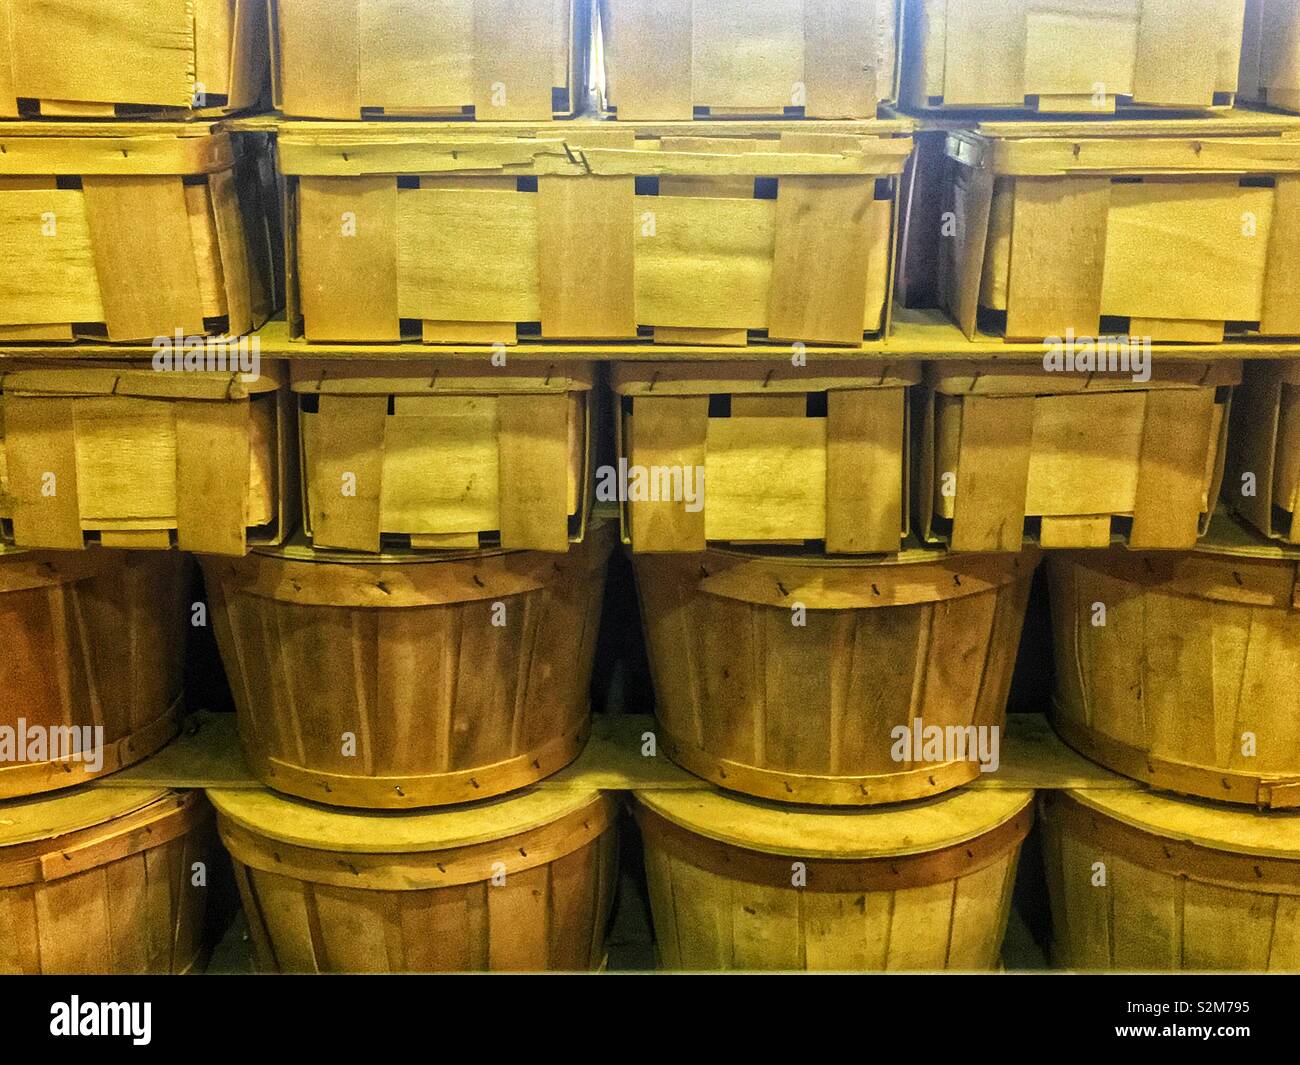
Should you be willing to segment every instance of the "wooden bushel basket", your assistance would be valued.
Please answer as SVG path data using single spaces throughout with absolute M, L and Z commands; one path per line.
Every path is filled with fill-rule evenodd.
M 1038 112 L 1113 113 L 1118 109 L 1157 108 L 1196 110 L 1231 107 L 1237 87 L 1243 24 L 1243 0 L 1123 0 L 1113 3 L 1067 0 L 1054 4 L 977 0 L 902 0 L 906 62 L 902 98 L 918 109 L 1025 109 Z
M 244 753 L 261 781 L 280 791 L 334 805 L 399 809 L 471 801 L 524 787 L 562 768 L 580 753 L 589 729 L 589 687 L 607 559 L 615 533 L 611 524 L 600 523 L 565 555 L 534 553 L 466 553 L 445 555 L 328 556 L 297 545 L 260 551 L 239 559 L 202 559 L 220 650 L 232 683 Z
M 1053 928 L 1052 960 L 1055 966 L 1082 970 L 1295 972 L 1300 966 L 1300 815 L 1245 811 L 1200 800 L 1177 799 L 1142 790 L 1102 790 L 1041 792 L 1040 818 Z
M 157 549 L 177 545 L 183 550 L 242 555 L 251 543 L 279 543 L 290 524 L 297 494 L 297 445 L 292 404 L 282 364 L 270 363 L 260 375 L 215 371 L 156 371 L 147 364 L 62 363 L 0 373 L 0 449 L 4 454 L 0 492 L 0 527 L 20 546 L 76 550 L 93 541 L 108 547 Z
M 621 401 L 618 411 L 619 470 L 627 470 L 627 489 L 621 493 L 624 538 L 636 552 L 702 551 L 708 543 L 816 543 L 829 553 L 897 552 L 907 529 L 906 443 L 909 389 L 920 381 L 920 364 L 885 364 L 875 367 L 819 360 L 815 368 L 793 368 L 779 363 L 618 363 L 611 382 Z
M 1285 549 L 1247 535 L 1224 520 L 1217 520 L 1208 540 L 1194 552 L 1136 554 L 1120 550 L 1049 555 L 1057 682 L 1052 724 L 1068 743 L 1087 756 L 1119 772 L 1173 791 L 1265 807 L 1300 807 L 1300 578 L 1300 550 Z
M 1300 544 L 1300 360 L 1256 360 L 1245 363 L 1242 383 L 1235 389 L 1228 441 L 1228 457 L 1223 496 L 1225 502 L 1260 532 L 1291 544 Z
M 605 929 L 615 886 L 615 799 L 599 792 L 555 788 L 428 813 L 399 815 L 331 810 L 261 791 L 210 791 L 222 840 L 233 858 L 259 970 L 266 972 L 347 973 L 591 970 L 603 960 Z
M 801 810 L 704 791 L 637 791 L 635 811 L 645 842 L 647 878 L 660 965 L 669 970 L 988 970 L 997 967 L 1008 918 L 1019 850 L 1032 822 L 1032 793 L 1018 790 L 970 789 L 940 799 L 869 810 Z
M 378 116 L 453 117 L 482 120 L 543 120 L 571 115 L 584 107 L 587 91 L 592 0 L 441 0 L 437 3 L 402 0 L 268 0 L 273 28 L 272 76 L 276 107 L 287 115 L 329 119 L 355 119 Z
M 0 122 L 0 310 L 0 342 L 96 340 L 142 341 L 222 335 L 239 336 L 261 325 L 270 313 L 269 247 L 255 168 L 227 135 L 204 123 L 144 122 L 64 123 Z
M 1246 0 L 1244 30 L 1239 77 L 1238 99 L 1300 113 L 1300 9 L 1289 0 Z
M 200 952 L 208 879 L 198 875 L 196 864 L 207 865 L 211 850 L 212 811 L 201 793 L 140 788 L 90 787 L 41 798 L 17 800 L 0 805 L 0 975 L 107 974 L 182 974 L 191 971 Z
M 134 553 L 97 550 L 75 553 L 18 551 L 0 547 L 0 766 L 0 800 L 74 785 L 128 766 L 157 751 L 175 735 L 182 688 L 185 626 L 189 611 L 186 583 L 189 562 L 179 553 Z M 96 736 L 102 735 L 102 745 L 94 749 Z M 27 760 L 34 753 L 45 755 L 37 760 Z M 102 734 L 86 731 L 102 726 Z
M 533 125 L 376 122 L 281 124 L 278 135 L 279 160 L 287 181 L 289 241 L 288 321 L 293 335 L 312 341 L 385 342 L 422 337 L 426 343 L 514 343 L 519 339 L 631 340 L 743 346 L 753 340 L 862 346 L 864 335 L 887 332 L 896 182 L 912 146 L 909 121 L 836 123 L 830 132 L 779 132 L 746 123 L 630 125 L 580 122 Z
M 298 404 L 305 491 L 304 531 L 317 548 L 378 552 L 385 547 L 455 550 L 486 548 L 563 551 L 585 534 L 590 501 L 593 364 L 580 362 L 520 363 L 509 370 L 484 368 L 465 362 L 335 360 L 327 363 L 294 361 L 291 384 Z
M 980 777 L 979 738 L 1000 734 L 1036 553 L 960 557 L 915 549 L 885 560 L 828 560 L 716 550 L 699 554 L 634 556 L 664 752 L 682 767 L 722 787 L 771 799 L 822 805 L 862 805 L 902 801 L 940 793 Z M 935 727 L 953 738 L 935 754 L 926 738 Z
M 838 119 L 875 118 L 878 105 L 896 98 L 895 0 L 653 0 L 599 0 L 605 62 L 606 107 L 620 119 L 645 120 L 742 117 L 772 117 Z
M 264 0 L 120 0 L 7 0 L 0 8 L 0 117 L 39 115 L 43 117 L 106 118 L 144 113 L 161 113 L 180 117 L 217 115 L 258 105 L 266 85 L 268 64 L 267 24 Z
M 1276 336 L 1300 335 L 1300 291 L 1294 283 L 1300 256 L 1300 118 L 1235 111 L 1229 117 L 1101 122 L 982 122 L 974 130 L 949 133 L 950 173 L 945 209 L 954 226 L 940 267 L 943 303 L 970 339 L 982 331 L 1019 341 L 1126 334 L 1158 341 L 1220 343 L 1226 334 Z
M 915 393 L 921 409 L 912 416 L 920 440 L 913 445 L 918 529 L 929 542 L 946 542 L 956 551 L 1017 551 L 1026 537 L 1046 548 L 1106 547 L 1118 538 L 1134 548 L 1191 548 L 1208 526 L 1223 476 L 1232 390 L 1241 378 L 1241 362 L 1162 360 L 1156 355 L 1148 382 L 1134 381 L 1128 372 L 1055 372 L 1038 363 L 935 362 L 926 367 L 926 388 Z

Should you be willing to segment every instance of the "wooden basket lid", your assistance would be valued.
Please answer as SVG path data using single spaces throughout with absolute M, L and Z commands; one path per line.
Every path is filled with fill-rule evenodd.
M 289 561 L 324 564 L 359 565 L 390 564 L 433 564 L 460 560 L 496 557 L 512 553 L 501 548 L 474 549 L 466 548 L 437 551 L 421 550 L 388 550 L 375 553 L 314 547 L 302 528 L 298 528 L 291 536 L 279 544 L 260 545 L 252 549 L 250 554 Z
M 606 801 L 599 791 L 573 788 L 533 788 L 500 798 L 421 812 L 393 811 L 355 811 L 323 806 L 263 789 L 209 789 L 208 798 L 221 815 L 250 833 L 298 847 L 350 853 L 387 854 L 438 851 L 500 840 L 541 827 Z
M 1015 553 L 954 552 L 945 545 L 927 543 L 911 531 L 895 553 L 847 554 L 828 555 L 809 551 L 802 546 L 750 544 L 742 546 L 710 545 L 706 551 L 711 554 L 757 561 L 763 561 L 818 570 L 834 571 L 858 568 L 876 568 L 888 566 L 948 563 L 958 567 L 967 562 L 978 564 L 981 560 L 1002 561 L 1015 557 Z M 1031 544 L 1024 549 L 1037 554 Z
M 1136 381 L 1126 371 L 1064 372 L 1047 369 L 1041 357 L 1032 359 L 956 359 L 927 363 L 924 368 L 924 383 L 942 395 L 956 396 L 1053 396 L 1153 390 L 1168 388 L 1215 388 L 1240 384 L 1244 366 L 1240 359 L 1204 359 L 1152 360 L 1150 378 L 1145 381 Z M 1118 343 L 1128 341 L 1126 336 L 1111 336 L 1097 339 Z
M 0 595 L 27 591 L 69 583 L 109 572 L 113 566 L 121 564 L 121 559 L 114 556 L 113 549 L 93 548 L 82 551 L 51 551 L 0 544 Z
M 705 131 L 694 121 L 644 123 L 591 121 L 466 123 L 458 122 L 371 120 L 291 120 L 276 123 L 281 173 L 290 176 L 357 177 L 384 174 L 504 173 L 510 176 L 566 175 L 571 176 L 780 176 L 813 175 L 883 176 L 900 173 L 912 149 L 910 120 L 855 120 L 833 123 L 819 121 L 817 130 L 798 132 L 800 140 L 786 140 L 790 125 L 749 120 L 734 122 L 710 121 Z M 755 150 L 726 150 L 715 143 L 736 137 L 755 144 Z
M 595 361 L 558 357 L 552 362 L 520 361 L 508 370 L 495 368 L 485 371 L 480 364 L 452 359 L 401 359 L 296 360 L 290 364 L 290 385 L 293 392 L 314 395 L 472 396 L 476 395 L 561 394 L 589 391 L 593 386 Z
M 0 804 L 0 848 L 52 839 L 99 825 L 139 810 L 172 794 L 166 789 L 86 786 L 44 795 L 8 801 Z
M 788 608 L 798 604 L 813 610 L 875 609 L 937 602 L 991 592 L 1031 576 L 1042 553 L 1030 545 L 1019 552 L 994 554 L 953 553 L 941 548 L 908 547 L 896 554 L 868 556 L 816 556 L 777 549 L 716 547 L 702 553 L 677 555 L 633 555 L 633 562 L 642 579 L 652 580 L 665 569 L 691 574 L 701 593 L 762 606 Z
M 513 556 L 522 560 L 528 556 L 546 555 L 554 558 L 556 553 L 532 551 L 528 549 L 493 547 L 476 549 L 466 548 L 442 550 L 412 549 L 390 549 L 375 553 L 314 547 L 301 527 L 279 544 L 260 545 L 251 549 L 250 555 L 300 562 L 354 566 L 385 564 L 408 565 L 432 565 L 457 561 L 476 560 Z M 576 554 L 592 548 L 611 550 L 617 522 L 607 517 L 593 513 L 588 520 L 586 536 L 580 541 L 570 543 L 567 554 Z
M 859 359 L 819 359 L 813 367 L 797 367 L 781 361 L 744 359 L 734 361 L 694 363 L 662 362 L 615 362 L 611 371 L 609 384 L 616 394 L 630 396 L 695 396 L 722 393 L 746 395 L 797 394 L 826 391 L 897 388 L 920 384 L 923 364 L 917 361 L 871 362 Z
M 38 397 L 75 397 L 79 398 L 117 396 L 156 399 L 189 399 L 223 401 L 243 400 L 257 394 L 273 392 L 282 384 L 276 375 L 267 373 L 247 374 L 238 371 L 218 370 L 187 371 L 183 370 L 156 370 L 149 366 L 90 366 L 79 364 L 0 372 L 0 380 L 6 393 Z
M 350 135 L 372 127 L 382 132 L 385 127 L 408 133 L 430 133 L 457 137 L 477 133 L 489 140 L 504 134 L 512 136 L 533 136 L 566 132 L 579 137 L 606 134 L 620 130 L 632 132 L 636 137 L 735 137 L 748 140 L 755 135 L 773 136 L 791 130 L 790 120 L 775 118 L 710 119 L 703 130 L 698 119 L 626 120 L 614 123 L 597 115 L 584 114 L 573 118 L 532 120 L 503 120 L 475 124 L 459 119 L 381 119 L 353 120 L 297 118 L 274 113 L 263 113 L 223 118 L 220 127 L 230 132 L 249 133 L 281 133 L 316 129 L 320 131 L 340 130 Z M 817 120 L 817 129 L 839 134 L 886 137 L 911 135 L 921 123 L 905 115 L 892 113 L 885 117 Z
M 1175 797 L 1149 790 L 1068 790 L 1064 794 L 1084 807 L 1140 831 L 1226 853 L 1264 858 L 1300 861 L 1300 813 L 1258 810 L 1226 805 L 1199 798 Z
M 165 549 L 135 551 L 92 544 L 81 550 L 66 550 L 20 547 L 0 544 L 0 595 L 75 583 L 84 580 L 118 575 L 128 570 L 182 568 L 188 564 L 188 557 Z
M 0 152 L 0 175 L 99 175 L 112 176 L 208 174 L 231 168 L 235 159 L 230 136 L 208 121 L 123 120 L 111 121 L 46 121 L 18 120 L 0 122 L 0 137 L 5 151 Z
M 1056 119 L 996 119 L 979 121 L 975 127 L 976 133 L 996 138 L 1081 137 L 1131 137 L 1138 138 L 1186 136 L 1276 136 L 1300 132 L 1300 117 L 1272 112 L 1235 109 L 1184 118 L 1166 116 L 1117 118 L 1111 113 Z
M 1300 170 L 1300 121 L 1294 116 L 1235 110 L 1226 114 L 1193 119 L 1116 119 L 1108 115 L 1068 120 L 979 122 L 975 129 L 949 131 L 944 151 L 963 165 L 991 170 L 995 175 L 1035 177 L 1085 173 L 1120 175 L 1294 173 Z
M 0 122 L 0 137 L 65 138 L 75 137 L 119 139 L 128 138 L 156 139 L 165 137 L 191 139 L 213 136 L 221 132 L 217 119 L 191 119 L 119 118 L 108 120 L 95 119 L 84 120 L 33 121 L 29 119 L 7 119 Z
M 1206 538 L 1190 549 L 1175 551 L 1133 551 L 1118 545 L 1107 551 L 1067 550 L 1049 553 L 1048 571 L 1061 572 L 1074 568 L 1095 572 L 1164 594 L 1195 599 L 1292 610 L 1300 606 L 1300 548 L 1265 539 L 1220 510 L 1214 515 Z
M 683 828 L 722 843 L 767 854 L 815 859 L 864 860 L 922 854 L 972 840 L 1008 822 L 1032 803 L 1034 792 L 1020 789 L 968 788 L 935 798 L 879 807 L 811 809 L 733 795 L 714 790 L 637 790 L 636 800 L 653 812 Z

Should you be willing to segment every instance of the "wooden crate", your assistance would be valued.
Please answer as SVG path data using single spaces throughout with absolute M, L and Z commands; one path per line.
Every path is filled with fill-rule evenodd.
M 1238 81 L 1238 99 L 1300 113 L 1300 10 L 1292 0 L 1245 0 L 1244 32 Z
M 291 383 L 298 403 L 304 480 L 304 529 L 315 547 L 376 552 L 385 546 L 459 550 L 493 546 L 563 552 L 584 536 L 590 504 L 593 364 L 588 362 L 524 363 L 506 370 L 462 361 L 387 362 L 361 360 L 345 362 L 293 362 Z
M 882 560 L 835 560 L 718 550 L 692 555 L 637 555 L 634 562 L 655 692 L 661 748 L 678 764 L 717 785 L 763 798 L 820 805 L 869 805 L 932 796 L 981 777 L 977 746 L 982 730 L 990 755 L 993 732 L 1000 732 L 1037 552 L 962 557 L 917 548 Z M 962 732 L 968 749 L 930 757 L 924 742 L 930 727 Z M 897 749 L 896 728 L 910 730 L 919 718 L 922 742 Z
M 645 127 L 583 122 L 495 127 L 371 122 L 282 124 L 277 135 L 281 167 L 288 177 L 289 267 L 288 315 L 293 335 L 317 341 L 391 341 L 422 336 L 424 342 L 515 343 L 519 336 L 577 340 L 650 339 L 668 343 L 744 345 L 752 339 L 853 345 L 887 330 L 896 181 L 911 147 L 907 122 L 838 123 L 828 134 L 791 131 L 789 124 L 709 126 L 705 137 L 694 122 Z
M 1100 122 L 980 123 L 975 132 L 952 132 L 946 148 L 950 158 L 941 282 L 944 304 L 971 340 L 981 331 L 1019 340 L 1126 333 L 1159 341 L 1221 342 L 1226 334 L 1289 336 L 1300 333 L 1300 292 L 1294 284 L 1300 253 L 1300 119 L 1235 111 L 1230 118 Z
M 771 116 L 791 118 L 874 118 L 879 104 L 896 99 L 896 0 L 679 0 L 600 0 L 599 8 L 605 70 L 605 106 L 621 120 L 643 120 Z
M 605 927 L 615 889 L 615 798 L 577 789 L 532 790 L 510 799 L 417 814 L 331 811 L 260 790 L 211 791 L 222 840 L 232 856 L 259 969 L 264 972 L 347 973 L 584 970 L 597 968 L 603 956 Z
M 72 786 L 128 766 L 157 751 L 176 734 L 182 691 L 185 628 L 189 613 L 187 559 L 178 553 L 137 553 L 100 550 L 75 553 L 30 551 L 0 547 L 0 691 L 0 800 Z M 102 727 L 102 743 L 96 748 L 94 727 Z M 75 742 L 67 729 L 77 729 Z
M 709 543 L 809 543 L 830 553 L 896 552 L 907 531 L 906 482 L 907 394 L 920 380 L 919 364 L 860 364 L 818 361 L 815 366 L 798 368 L 781 363 L 620 363 L 613 370 L 613 389 L 622 398 L 618 411 L 619 468 L 628 470 L 628 489 L 620 493 L 624 540 L 636 551 L 698 552 Z M 685 498 L 688 477 L 696 498 Z M 676 476 L 683 491 L 670 492 Z M 634 491 L 643 471 L 643 489 Z
M 705 791 L 638 791 L 634 809 L 645 840 L 646 872 L 660 965 L 670 970 L 990 970 L 998 967 L 1020 848 L 1032 821 L 1032 793 L 1025 790 L 965 790 L 932 802 L 866 810 L 797 810 Z
M 280 791 L 332 805 L 399 809 L 478 800 L 527 786 L 565 766 L 582 750 L 589 730 L 589 690 L 607 559 L 614 539 L 612 523 L 601 522 L 565 555 L 514 552 L 365 556 L 320 553 L 298 542 L 279 549 L 262 549 L 242 559 L 204 557 L 203 566 L 218 640 L 234 694 L 244 755 L 261 781 Z
M 1145 791 L 1101 790 L 1041 792 L 1040 818 L 1054 932 L 1052 954 L 1054 965 L 1078 970 L 1169 971 L 1296 971 L 1300 961 L 1300 815 L 1245 811 L 1200 800 L 1176 799 Z
M 1260 361 L 1246 362 L 1242 382 L 1235 391 L 1228 442 L 1229 448 L 1223 495 L 1224 501 L 1263 534 L 1293 544 L 1300 544 L 1300 360 Z
M 200 793 L 143 788 L 76 788 L 53 796 L 17 800 L 0 805 L 0 928 L 0 975 L 141 974 L 182 974 L 192 970 L 203 944 L 203 921 L 208 885 L 194 885 L 193 863 L 210 861 L 212 810 Z
M 947 543 L 957 551 L 1016 551 L 1027 536 L 1045 547 L 1105 547 L 1118 538 L 1135 548 L 1189 548 L 1206 529 L 1216 501 L 1223 472 L 1232 388 L 1240 379 L 1240 362 L 1157 361 L 1149 381 L 1137 383 L 1126 373 L 1056 372 L 1036 363 L 954 361 L 928 364 L 913 423 L 921 438 L 914 444 L 917 523 L 926 540 Z
M 0 529 L 19 546 L 76 550 L 94 541 L 106 547 L 169 548 L 220 554 L 243 554 L 250 544 L 278 543 L 288 532 L 297 495 L 297 449 L 295 416 L 283 363 L 268 362 L 259 375 L 217 371 L 156 371 L 147 363 L 68 361 L 0 371 L 0 449 L 4 454 L 4 479 L 0 481 Z
M 435 3 L 400 0 L 269 0 L 274 31 L 273 77 L 276 106 L 287 115 L 336 119 L 355 119 L 380 115 L 460 117 L 483 120 L 541 120 L 572 115 L 586 103 L 591 25 L 591 0 L 445 0 Z
M 1231 107 L 1237 89 L 1245 0 L 1120 0 L 1112 3 L 1072 0 L 1054 4 L 1033 4 L 1020 0 L 904 0 L 905 66 L 902 97 L 910 107 L 924 109 L 1022 109 L 1039 112 L 1106 113 L 1135 108 L 1207 109 Z
M 129 0 L 112 4 L 99 0 L 9 0 L 0 7 L 0 36 L 6 44 L 0 51 L 0 117 L 38 115 L 43 117 L 106 118 L 145 113 L 185 116 L 214 116 L 255 106 L 264 100 L 268 63 L 267 21 L 264 0 Z
M 271 310 L 269 233 L 258 206 L 259 187 L 254 165 L 228 135 L 205 123 L 145 122 L 0 122 L 0 342 L 93 340 L 140 341 L 172 336 L 241 335 L 263 324 Z
M 1300 688 L 1300 552 L 1262 541 L 1220 515 L 1206 541 L 1193 552 L 1072 552 L 1049 555 L 1057 684 L 1052 720 L 1058 732 L 1077 750 L 1112 769 L 1162 788 L 1208 798 L 1279 808 L 1300 807 L 1300 719 L 1296 712 L 1296 693 Z

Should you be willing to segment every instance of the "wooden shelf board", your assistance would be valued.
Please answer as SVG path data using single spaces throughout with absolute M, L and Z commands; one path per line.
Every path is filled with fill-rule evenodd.
M 544 120 L 477 121 L 469 118 L 426 118 L 369 116 L 360 120 L 293 118 L 278 112 L 227 118 L 218 124 L 223 131 L 234 133 L 313 135 L 358 140 L 391 137 L 433 138 L 464 137 L 469 139 L 548 135 L 558 136 L 572 129 L 630 130 L 641 137 L 776 134 L 788 132 L 860 135 L 903 135 L 911 133 L 918 122 L 903 114 L 857 119 L 759 118 L 731 118 L 640 120 L 621 120 L 589 110 L 574 116 Z
M 646 790 L 712 790 L 712 785 L 676 766 L 666 756 L 646 757 L 641 754 L 644 734 L 657 730 L 652 715 L 596 715 L 590 740 L 576 762 L 535 785 L 541 788 L 625 791 Z M 91 782 L 90 787 L 261 788 L 240 753 L 233 714 L 201 712 L 188 717 L 179 737 L 157 754 L 134 766 Z M 1002 745 L 999 770 L 982 775 L 969 787 L 1011 789 L 1135 789 L 1144 786 L 1093 764 L 1066 746 L 1055 734 L 1042 714 L 1010 714 Z

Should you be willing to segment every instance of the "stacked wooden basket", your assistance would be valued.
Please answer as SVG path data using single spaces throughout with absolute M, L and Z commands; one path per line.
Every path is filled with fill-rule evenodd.
M 118 8 L 90 4 L 5 5 L 0 25 L 0 271 L 0 469 L 0 658 L 0 973 L 189 971 L 200 958 L 213 816 L 201 792 L 142 786 L 100 788 L 83 783 L 137 763 L 167 744 L 177 732 L 190 602 L 188 557 L 168 548 L 236 552 L 283 535 L 290 416 L 277 375 L 212 369 L 166 374 L 101 342 L 112 341 L 202 351 L 208 337 L 244 335 L 262 324 L 274 306 L 275 292 L 255 141 L 235 139 L 217 125 L 221 115 L 257 104 L 265 67 L 265 26 L 255 4 L 205 0 L 189 7 Z
M 1293 118 L 1276 111 L 1231 111 L 1234 97 L 1294 108 L 1295 9 L 1225 0 L 1192 8 L 1147 0 L 1124 7 L 1034 7 L 909 0 L 904 15 L 913 48 L 902 95 L 919 111 L 962 113 L 943 138 L 943 163 L 912 205 L 946 228 L 937 248 L 909 247 L 919 262 L 938 262 L 937 296 L 969 341 L 1036 353 L 1042 364 L 944 362 L 928 366 L 918 515 L 925 535 L 945 535 L 954 549 L 1013 548 L 1028 534 L 1049 551 L 1046 564 L 1056 665 L 1052 723 L 1069 746 L 1118 773 L 1151 786 L 1044 790 L 1040 805 L 1056 964 L 1080 969 L 1294 969 L 1300 962 L 1300 815 L 1300 739 L 1300 552 L 1296 546 L 1295 348 L 1299 331 L 1300 134 Z M 1215 508 L 1219 499 L 1254 531 Z
M 1054 964 L 1077 968 L 1296 968 L 1300 963 L 1300 116 L 1300 20 L 1271 4 L 1207 0 L 1197 19 L 1169 0 L 1046 8 L 972 0 L 469 0 L 423 5 L 360 0 L 202 0 L 137 21 L 70 0 L 0 11 L 0 295 L 0 972 L 187 971 L 202 964 L 204 892 L 217 836 L 231 859 L 259 969 L 286 973 L 600 969 L 616 886 L 618 796 L 564 770 L 584 751 L 607 562 L 620 541 L 634 568 L 658 717 L 640 752 L 688 771 L 626 795 L 640 833 L 658 957 L 664 969 L 998 969 L 1020 851 L 1037 811 L 1051 899 Z M 1056 658 L 1052 724 L 1067 745 L 1102 766 L 1087 789 L 999 774 L 1008 701 L 1035 574 L 1042 558 Z M 249 779 L 239 788 L 164 788 L 147 767 L 180 728 L 187 632 L 211 624 L 231 686 Z

